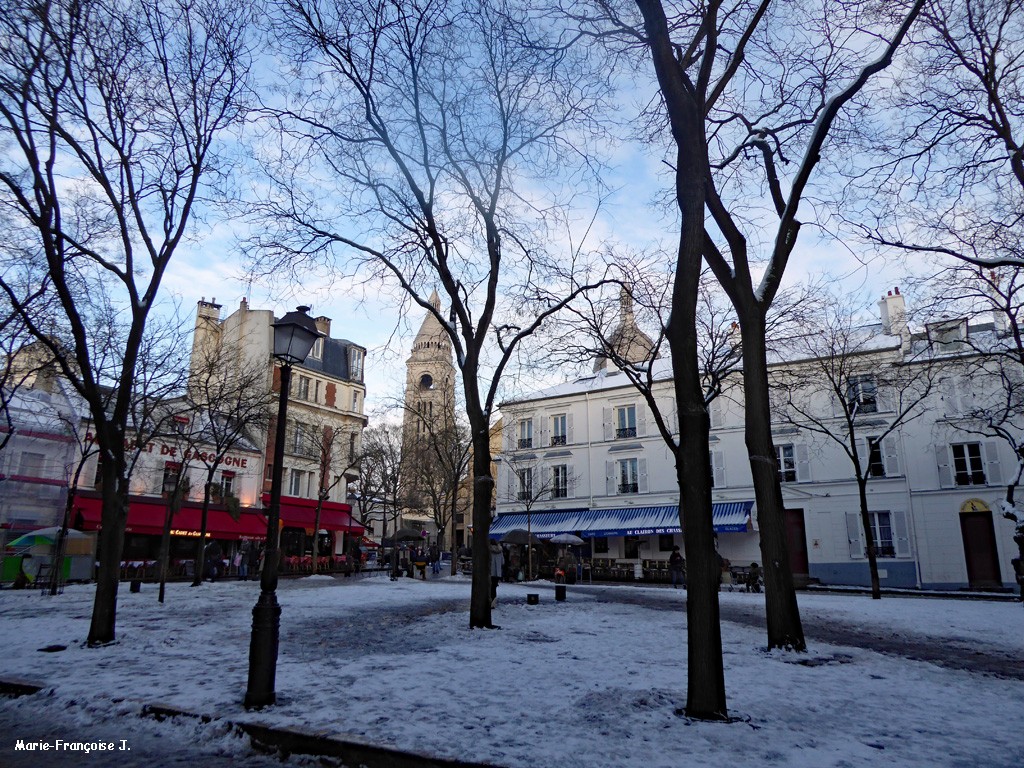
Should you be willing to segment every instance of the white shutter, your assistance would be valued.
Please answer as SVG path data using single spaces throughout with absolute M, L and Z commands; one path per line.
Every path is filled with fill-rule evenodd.
M 575 478 L 572 464 L 570 464 L 566 466 L 566 472 L 567 498 L 575 498 Z
M 513 502 L 518 498 L 516 484 L 516 475 L 511 466 L 507 465 L 507 463 L 503 471 L 506 473 L 507 498 L 509 502 Z
M 551 418 L 546 416 L 542 416 L 538 418 L 537 433 L 537 441 L 533 444 L 538 448 L 544 448 L 550 445 L 550 428 Z
M 724 424 L 724 412 L 722 403 L 718 396 L 709 403 L 709 414 L 710 428 L 714 429 L 722 427 Z
M 510 420 L 510 422 L 505 425 L 504 432 L 504 452 L 507 454 L 514 450 L 516 445 L 516 430 L 517 426 L 515 422 Z
M 645 403 L 642 402 L 637 404 L 637 437 L 646 437 L 647 433 L 648 409 Z
M 892 387 L 879 385 L 876 390 L 876 401 L 877 411 L 881 413 L 886 412 L 890 412 L 894 410 L 896 401 L 894 389 Z
M 897 441 L 895 435 L 889 435 L 882 440 L 881 451 L 884 465 L 885 477 L 895 477 L 901 475 L 900 468 Z
M 905 511 L 890 511 L 895 553 L 896 557 L 910 557 L 912 553 Z
M 649 487 L 647 469 L 647 460 L 641 457 L 638 461 L 638 491 L 641 493 L 648 493 Z
M 984 454 L 986 483 L 989 485 L 1000 485 L 1002 476 L 1000 468 L 998 443 L 991 441 L 987 441 L 982 444 Z
M 613 439 L 615 434 L 614 430 L 613 413 L 611 408 L 603 408 L 603 422 L 604 440 L 609 441 Z
M 950 463 L 950 454 L 948 446 L 944 444 L 935 445 L 935 456 L 937 465 L 939 482 L 940 487 L 952 487 L 954 484 L 953 472 Z
M 615 463 L 611 461 L 606 461 L 606 495 L 611 496 L 616 495 L 616 487 L 617 481 L 615 475 Z
M 726 486 L 725 463 L 725 455 L 723 451 L 711 451 L 712 459 L 713 480 L 715 488 L 722 488 Z
M 951 377 L 942 379 L 941 384 L 942 397 L 944 402 L 944 410 L 946 416 L 956 415 L 961 411 L 957 396 L 957 389 L 955 379 Z
M 850 512 L 846 514 L 846 520 L 848 536 L 849 553 L 852 558 L 860 559 L 864 559 L 864 547 L 861 536 L 862 534 L 862 527 L 859 513 Z
M 794 448 L 796 464 L 796 474 L 798 482 L 809 482 L 811 478 L 809 468 L 809 452 L 808 447 L 804 444 L 796 444 Z
M 673 398 L 670 407 L 670 428 L 672 435 L 678 435 L 680 431 L 679 424 L 679 414 L 676 400 Z
M 573 414 L 570 412 L 566 414 L 566 444 L 574 444 L 573 419 Z

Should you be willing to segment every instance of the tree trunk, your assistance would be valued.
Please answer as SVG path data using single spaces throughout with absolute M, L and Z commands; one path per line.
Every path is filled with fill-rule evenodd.
M 491 505 L 494 483 L 490 470 L 489 426 L 484 414 L 470 414 L 471 427 L 473 435 L 473 529 L 472 552 L 473 559 L 470 613 L 470 628 L 493 628 L 491 613 L 489 531 L 492 513 Z
M 871 523 L 866 489 L 867 481 L 865 477 L 860 477 L 863 473 L 858 468 L 858 488 L 861 520 L 866 542 L 866 552 L 869 566 L 872 598 L 877 600 L 881 598 L 877 558 L 877 549 Z
M 321 492 L 318 496 L 318 501 L 315 512 L 314 529 L 312 548 L 312 573 L 315 574 L 318 572 L 318 545 L 322 508 L 325 498 Z
M 768 648 L 781 648 L 802 651 L 806 648 L 788 553 L 784 507 L 778 470 L 778 462 L 772 438 L 764 318 L 759 309 L 753 305 L 752 297 L 747 297 L 747 306 L 737 308 L 741 330 L 745 409 L 745 436 L 756 498 L 765 591 Z
M 205 567 L 205 551 L 207 530 L 208 514 L 214 473 L 217 467 L 216 463 L 208 472 L 208 476 L 204 485 L 204 495 L 201 513 L 201 519 L 200 534 L 197 544 L 195 561 L 196 565 L 192 587 L 199 586 L 203 583 L 203 575 Z M 218 569 L 221 564 L 217 563 Z
M 114 461 L 107 460 L 102 463 L 102 523 L 99 542 L 100 552 L 93 612 L 87 642 L 91 647 L 115 641 L 116 606 L 125 529 L 128 513 L 128 480 L 124 477 L 125 467 L 117 467 Z

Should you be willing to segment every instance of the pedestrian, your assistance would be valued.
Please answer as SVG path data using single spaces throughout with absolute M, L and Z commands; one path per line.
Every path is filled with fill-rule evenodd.
M 241 580 L 248 580 L 249 556 L 249 551 L 251 547 L 251 543 L 247 539 L 243 539 L 235 558 L 235 562 L 238 570 L 238 575 Z
M 248 576 L 251 571 L 254 578 L 259 574 L 260 566 L 260 560 L 262 555 L 261 551 L 261 547 L 251 541 L 249 547 L 246 553 L 247 567 L 245 579 L 248 580 Z
M 669 558 L 669 571 L 673 588 L 677 588 L 681 584 L 685 585 L 684 579 L 685 561 L 681 553 L 679 545 L 673 547 L 673 550 Z
M 502 549 L 498 542 L 492 540 L 489 545 L 490 559 L 491 595 L 491 607 L 495 608 L 497 604 L 497 588 L 502 576 L 502 571 L 504 563 L 504 557 Z
M 223 567 L 222 556 L 223 558 L 223 552 L 219 543 L 216 539 L 212 539 L 206 547 L 204 560 L 207 573 L 211 581 L 216 581 L 218 575 Z

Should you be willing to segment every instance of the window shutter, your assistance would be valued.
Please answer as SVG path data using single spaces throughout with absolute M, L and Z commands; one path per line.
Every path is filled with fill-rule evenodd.
M 811 478 L 809 468 L 809 452 L 808 447 L 804 444 L 798 444 L 794 446 L 796 465 L 797 482 L 809 482 Z
M 898 557 L 911 557 L 912 551 L 909 536 L 906 514 L 904 511 L 891 511 L 891 517 L 895 554 Z
M 511 467 L 506 464 L 502 471 L 504 471 L 506 475 L 507 499 L 510 502 L 517 500 L 516 474 Z
M 849 551 L 851 558 L 864 559 L 864 548 L 861 537 L 862 533 L 862 527 L 859 513 L 850 512 L 846 514 L 846 520 L 848 536 Z
M 609 441 L 613 439 L 614 435 L 613 412 L 611 408 L 603 408 L 603 415 L 604 440 Z
M 647 469 L 647 460 L 641 457 L 638 461 L 638 491 L 641 493 L 647 493 L 649 489 Z
M 944 444 L 935 445 L 935 454 L 938 472 L 939 483 L 940 487 L 952 487 L 954 483 L 952 468 L 950 464 L 950 454 L 948 446 Z
M 646 404 L 641 402 L 637 404 L 637 436 L 642 437 L 647 435 L 648 410 Z
M 889 435 L 882 440 L 881 449 L 884 467 L 886 477 L 895 477 L 901 474 L 900 470 L 897 441 L 894 435 Z
M 515 449 L 516 443 L 516 435 L 517 423 L 511 420 L 505 427 L 504 432 L 504 447 L 505 453 L 509 453 Z
M 944 403 L 944 411 L 946 416 L 956 415 L 961 412 L 956 394 L 956 383 L 954 378 L 950 377 L 942 380 L 941 385 L 942 396 Z
M 998 443 L 991 441 L 982 443 L 984 454 L 986 483 L 989 485 L 1000 485 L 1002 478 L 999 459 Z
M 612 496 L 616 495 L 616 490 L 615 463 L 611 461 L 606 461 L 606 493 L 608 496 Z
M 713 479 L 715 488 L 722 488 L 726 486 L 725 463 L 725 455 L 723 451 L 712 451 Z
M 537 431 L 537 439 L 534 444 L 535 447 L 543 448 L 550 445 L 549 434 L 550 436 L 550 425 L 551 421 L 550 417 L 542 417 L 538 418 Z
M 575 478 L 572 464 L 566 466 L 566 471 L 567 475 L 566 479 L 567 495 L 568 498 L 575 498 Z
M 876 404 L 878 412 L 890 412 L 894 410 L 896 401 L 894 388 L 887 386 L 879 385 L 876 390 Z
M 574 440 L 573 423 L 573 414 L 570 412 L 566 414 L 566 440 L 567 444 L 573 444 Z
M 717 396 L 709 405 L 709 415 L 710 427 L 714 429 L 722 427 L 724 423 L 724 414 L 722 402 Z
M 674 435 L 678 435 L 680 431 L 678 405 L 673 397 L 670 408 L 671 420 L 670 427 L 671 433 Z

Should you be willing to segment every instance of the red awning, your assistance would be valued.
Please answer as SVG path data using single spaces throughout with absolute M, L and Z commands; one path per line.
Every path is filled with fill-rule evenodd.
M 294 527 L 313 531 L 316 516 L 317 500 L 286 496 L 282 496 L 280 506 L 280 515 L 283 527 Z M 319 528 L 323 530 L 337 531 L 359 535 L 365 533 L 365 527 L 354 521 L 351 515 L 351 506 L 343 503 L 324 501 L 321 511 Z M 262 497 L 264 507 L 269 506 L 269 494 L 265 493 Z
M 244 538 L 262 539 L 266 537 L 267 520 L 259 511 L 243 509 L 237 521 L 222 507 L 210 507 L 207 517 L 207 533 L 210 538 L 233 540 Z M 130 497 L 126 533 L 154 535 L 162 535 L 167 504 L 164 499 L 152 497 Z M 76 495 L 71 519 L 76 522 L 81 514 L 81 529 L 86 530 L 99 530 L 101 521 L 102 499 L 97 495 L 80 492 Z M 187 501 L 172 519 L 171 534 L 177 536 L 198 536 L 201 525 L 201 504 Z

